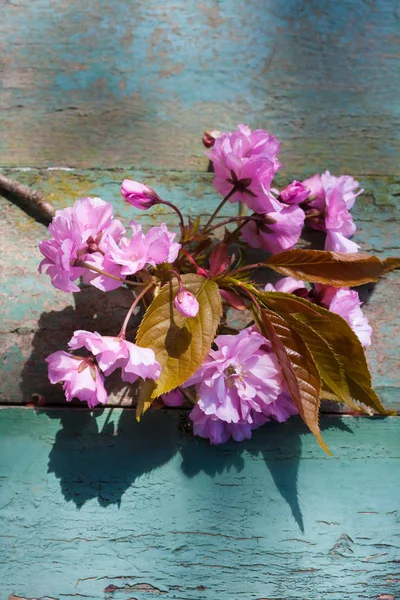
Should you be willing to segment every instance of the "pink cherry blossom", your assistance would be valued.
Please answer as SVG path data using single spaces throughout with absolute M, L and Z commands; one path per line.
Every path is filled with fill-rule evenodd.
M 128 179 L 124 179 L 121 188 L 121 193 L 127 202 L 138 209 L 145 210 L 160 202 L 160 198 L 154 190 L 147 185 Z
M 173 263 L 178 256 L 181 245 L 174 241 L 176 233 L 169 231 L 165 223 L 163 223 L 159 226 L 151 228 L 145 237 L 145 242 L 147 246 L 147 262 L 150 264 L 155 265 L 166 262 L 167 263 Z
M 134 274 L 144 268 L 146 264 L 155 265 L 166 262 L 171 263 L 175 261 L 181 248 L 180 244 L 173 241 L 176 235 L 175 233 L 169 231 L 164 223 L 157 227 L 152 227 L 146 235 L 143 234 L 141 227 L 138 223 L 131 221 L 130 225 L 132 232 L 132 236 L 130 239 L 123 237 L 118 244 L 110 240 L 109 243 L 109 253 L 112 260 L 115 264 L 121 266 L 121 272 L 123 276 Z
M 95 357 L 100 368 L 104 373 L 107 376 L 120 367 L 122 373 L 121 377 L 123 381 L 133 383 L 140 377 L 144 379 L 156 379 L 160 376 L 161 368 L 155 357 L 154 351 L 149 348 L 142 348 L 131 342 L 127 341 L 122 337 L 101 336 L 99 333 L 82 330 L 76 330 L 68 345 L 73 350 L 83 347 L 87 348 Z
M 254 212 L 262 213 L 280 210 L 280 205 L 269 189 L 275 173 L 280 166 L 277 156 L 279 149 L 279 142 L 275 137 L 262 130 L 257 130 L 253 132 L 247 127 L 239 124 L 238 131 L 225 133 L 218 137 L 208 155 L 213 164 L 215 175 L 213 183 L 218 192 L 226 197 L 236 185 L 237 190 L 231 197 L 229 201 L 233 203 L 240 201 L 245 203 Z
M 329 251 L 347 253 L 357 253 L 360 246 L 354 242 L 355 241 L 350 240 L 340 233 L 332 231 L 328 231 L 326 236 L 324 249 Z
M 273 162 L 275 171 L 277 171 L 281 166 L 278 160 L 277 155 L 279 154 L 280 144 L 277 138 L 266 131 L 261 129 L 257 129 L 252 132 L 248 126 L 240 124 L 237 132 L 233 132 L 230 134 L 231 138 L 231 145 L 239 155 L 245 157 L 262 156 L 267 158 Z
M 322 184 L 327 195 L 333 191 L 339 189 L 347 210 L 351 210 L 355 202 L 356 198 L 364 192 L 364 189 L 360 189 L 356 192 L 360 184 L 352 176 L 346 175 L 337 177 L 332 175 L 327 170 L 321 177 Z
M 209 439 L 211 444 L 216 445 L 225 443 L 231 438 L 238 442 L 251 438 L 253 430 L 259 427 L 271 419 L 259 413 L 254 413 L 253 422 L 241 421 L 237 423 L 229 422 L 220 419 L 213 414 L 206 414 L 197 403 L 189 414 L 193 422 L 193 430 L 195 435 L 201 437 Z
M 358 245 L 348 240 L 357 230 L 349 210 L 353 207 L 356 197 L 365 190 L 354 191 L 359 187 L 359 183 L 351 176 L 334 177 L 327 171 L 321 175 L 315 175 L 302 183 L 311 189 L 311 193 L 307 201 L 307 222 L 312 228 L 327 232 L 325 243 L 325 250 L 345 252 L 357 252 Z
M 69 402 L 75 397 L 82 401 L 87 402 L 88 406 L 92 408 L 99 404 L 106 404 L 107 400 L 107 395 L 104 385 L 104 378 L 99 369 L 93 357 L 79 357 L 73 356 L 63 351 L 56 351 L 46 358 L 48 365 L 48 374 L 50 382 L 53 384 L 62 382 L 67 401 Z
M 178 290 L 178 292 L 174 299 L 174 305 L 177 311 L 178 311 L 183 315 L 188 318 L 197 316 L 199 309 L 199 304 L 195 296 L 187 290 L 182 286 Z
M 275 401 L 270 403 L 265 409 L 264 413 L 253 412 L 253 422 L 241 421 L 237 423 L 223 421 L 213 414 L 207 414 L 200 408 L 199 403 L 195 405 L 190 414 L 193 424 L 194 434 L 200 437 L 208 438 L 213 445 L 222 444 L 227 442 L 231 438 L 239 442 L 245 439 L 251 439 L 253 431 L 272 419 L 282 423 L 292 416 L 298 414 L 298 412 L 289 394 L 285 391 L 279 395 Z
M 184 387 L 195 385 L 198 397 L 198 408 L 193 412 L 192 417 L 195 421 L 195 431 L 198 424 L 204 423 L 204 415 L 211 417 L 211 421 L 220 420 L 228 424 L 239 424 L 245 426 L 242 432 L 247 431 L 246 438 L 253 426 L 258 423 L 256 415 L 268 416 L 269 405 L 275 402 L 282 390 L 282 374 L 276 357 L 268 348 L 268 342 L 263 336 L 252 328 L 246 328 L 236 335 L 225 335 L 217 336 L 214 341 L 218 350 L 211 350 L 205 361 L 198 371 L 185 383 Z
M 279 200 L 284 203 L 289 204 L 299 204 L 308 198 L 311 192 L 310 188 L 309 188 L 302 183 L 296 180 L 295 180 L 282 190 L 279 195 Z
M 52 282 L 55 287 L 64 291 L 80 291 L 79 287 L 74 283 L 84 272 L 79 263 L 94 254 L 98 255 L 97 264 L 101 263 L 101 259 L 107 251 L 109 239 L 118 242 L 124 231 L 122 224 L 112 216 L 112 205 L 98 198 L 84 198 L 77 201 L 73 206 L 57 212 L 49 227 L 51 239 L 40 242 L 39 248 L 44 257 L 39 266 L 39 271 L 47 273 L 51 278 Z
M 170 407 L 174 407 L 181 406 L 183 403 L 185 399 L 183 394 L 181 390 L 178 388 L 166 394 L 163 394 L 161 397 L 165 405 Z
M 104 292 L 107 292 L 118 288 L 123 285 L 123 281 L 119 281 L 108 276 L 88 269 L 83 269 L 82 279 L 84 283 L 89 284 Z M 104 255 L 96 253 L 86 256 L 85 261 L 88 264 L 109 274 L 123 279 L 122 271 L 122 267 L 114 262 L 110 256 L 109 251 Z
M 285 293 L 292 293 L 297 290 L 304 289 L 307 287 L 304 281 L 291 277 L 285 277 L 281 279 L 274 285 L 270 283 L 266 284 L 264 289 L 269 292 L 273 291 Z
M 325 211 L 326 206 L 325 203 L 326 192 L 324 188 L 320 174 L 315 174 L 310 178 L 303 181 L 303 185 L 311 190 L 308 199 L 307 206 L 311 207 L 319 211 Z
M 265 414 L 269 417 L 281 423 L 286 421 L 289 417 L 298 414 L 298 411 L 290 395 L 287 391 L 285 387 L 283 392 L 278 396 L 277 400 L 270 404 L 269 404 Z
M 48 274 L 54 287 L 66 292 L 79 292 L 80 288 L 74 283 L 83 273 L 84 269 L 74 266 L 77 259 L 80 246 L 79 240 L 71 231 L 71 238 L 60 241 L 55 239 L 40 241 L 39 248 L 44 257 L 39 266 L 39 272 Z
M 132 233 L 131 238 L 122 237 L 118 244 L 112 240 L 109 241 L 108 252 L 112 261 L 121 267 L 121 274 L 124 276 L 134 274 L 143 269 L 147 262 L 148 247 L 145 241 L 145 237 L 142 231 L 141 225 L 131 220 L 130 225 Z
M 279 212 L 270 213 L 265 216 L 264 220 L 254 221 L 252 220 L 243 227 L 242 232 L 243 239 L 251 246 L 255 248 L 260 248 L 274 254 L 290 249 L 298 242 L 304 223 L 305 215 L 303 210 L 297 206 L 286 206 Z
M 371 345 L 371 341 L 372 329 L 367 318 L 364 314 L 361 308 L 361 302 L 357 291 L 346 288 L 342 288 L 338 289 L 331 286 L 325 286 L 316 284 L 315 288 L 321 304 L 325 306 L 331 311 L 339 315 L 345 319 L 359 339 L 362 345 L 366 347 Z

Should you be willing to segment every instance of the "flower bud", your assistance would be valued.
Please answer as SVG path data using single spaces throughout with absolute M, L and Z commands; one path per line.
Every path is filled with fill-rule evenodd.
M 186 317 L 194 317 L 198 314 L 199 308 L 199 304 L 197 300 L 194 295 L 187 290 L 182 286 L 178 291 L 177 295 L 175 296 L 174 303 L 175 308 L 183 315 Z
M 171 391 L 166 394 L 163 394 L 161 397 L 165 405 L 171 407 L 181 406 L 183 403 L 185 398 L 182 392 L 179 388 L 176 389 Z
M 203 144 L 206 148 L 210 148 L 214 145 L 215 141 L 221 134 L 221 132 L 216 130 L 212 130 L 214 131 L 204 132 L 202 139 L 203 143 Z
M 121 189 L 121 193 L 126 201 L 138 209 L 145 210 L 162 201 L 154 190 L 146 185 L 126 178 L 122 183 Z
M 292 182 L 280 192 L 279 200 L 287 204 L 299 204 L 308 198 L 311 192 L 310 188 L 309 188 L 302 183 L 296 180 Z

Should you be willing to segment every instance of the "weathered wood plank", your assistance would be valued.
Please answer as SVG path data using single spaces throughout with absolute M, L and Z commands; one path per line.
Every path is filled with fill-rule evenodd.
M 13 403 L 30 402 L 33 394 L 44 395 L 46 402 L 64 402 L 59 388 L 48 384 L 44 357 L 66 344 L 75 329 L 82 328 L 113 334 L 118 328 L 131 301 L 129 290 L 119 290 L 105 295 L 90 287 L 75 295 L 65 294 L 52 288 L 49 278 L 36 274 L 41 253 L 37 250 L 38 241 L 47 235 L 45 228 L 4 199 L 0 199 L 0 215 L 3 225 L 3 232 L 0 241 L 0 277 L 2 310 L 3 314 L 0 343 L 2 348 L 3 376 L 0 387 L 0 401 Z M 211 184 L 212 175 L 205 174 L 108 170 L 82 171 L 37 170 L 21 171 L 5 171 L 28 184 L 37 186 L 59 207 L 66 206 L 82 195 L 98 195 L 114 203 L 116 214 L 126 223 L 132 218 L 140 219 L 144 225 L 152 226 L 165 219 L 168 223 L 175 223 L 175 218 L 167 211 L 154 209 L 145 214 L 125 204 L 120 197 L 119 188 L 122 178 L 127 175 L 153 185 L 161 195 L 176 202 L 185 214 L 210 214 L 218 199 Z M 397 299 L 400 295 L 400 273 L 391 273 L 375 286 L 366 287 L 362 293 L 367 302 L 365 308 L 375 332 L 373 347 L 367 352 L 376 387 L 387 406 L 400 408 L 400 373 L 398 369 L 399 340 L 394 334 L 400 326 Z M 363 177 L 361 181 L 367 193 L 358 200 L 353 211 L 358 228 L 356 239 L 365 251 L 376 252 L 383 256 L 400 254 L 399 233 L 400 209 L 396 201 L 400 186 L 400 180 L 392 178 Z M 114 381 L 112 387 L 111 402 L 131 402 L 131 398 Z M 282 176 L 277 181 L 281 185 L 290 180 L 289 176 Z M 231 206 L 226 210 L 237 210 Z
M 27 2 L 2 2 L 0 24 L 0 102 L 2 133 L 0 140 L 0 165 L 28 166 L 57 165 L 90 167 L 132 165 L 138 168 L 206 169 L 200 139 L 204 128 L 232 129 L 239 122 L 268 128 L 283 141 L 282 159 L 287 169 L 298 171 L 328 168 L 366 174 L 399 174 L 399 126 L 400 122 L 399 11 L 396 0 L 345 0 L 335 2 L 317 0 L 276 2 L 269 0 L 207 0 L 200 2 L 177 0 L 167 5 L 161 0 L 126 1 L 34 0 Z
M 0 533 L 2 597 L 71 599 L 145 600 L 160 593 L 165 600 L 251 600 L 271 598 L 288 600 L 349 600 L 357 598 L 397 598 L 400 591 L 399 555 L 400 539 L 399 486 L 398 482 L 400 418 L 383 419 L 326 417 L 321 421 L 325 438 L 334 454 L 328 458 L 296 418 L 283 425 L 267 424 L 248 442 L 217 447 L 179 433 L 180 411 L 161 411 L 148 414 L 138 426 L 133 411 L 107 410 L 93 417 L 88 411 L 52 411 L 36 413 L 28 409 L 0 409 L 0 456 L 2 529 Z

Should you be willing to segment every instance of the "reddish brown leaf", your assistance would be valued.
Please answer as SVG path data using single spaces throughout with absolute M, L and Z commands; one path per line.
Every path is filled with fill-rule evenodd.
M 371 256 L 363 253 L 351 254 L 313 250 L 288 250 L 271 257 L 263 264 L 282 274 L 311 282 L 326 284 L 336 287 L 360 285 L 369 282 L 376 282 L 385 272 L 385 267 L 383 262 L 375 256 Z
M 384 270 L 385 273 L 389 272 L 396 269 L 400 268 L 400 257 L 389 257 L 383 260 Z
M 347 322 L 340 316 L 308 301 L 289 294 L 279 293 L 269 293 L 263 295 L 263 300 L 267 306 L 278 313 L 284 318 L 291 319 L 293 315 L 306 324 L 323 338 L 324 338 L 337 356 L 344 369 L 350 393 L 354 399 L 382 414 L 389 414 L 382 405 L 378 397 L 371 386 L 371 377 L 363 349 L 359 340 Z
M 228 244 L 221 242 L 216 245 L 213 249 L 210 256 L 209 261 L 210 266 L 209 269 L 209 273 L 210 277 L 215 277 L 223 273 L 230 265 L 230 258 L 228 255 Z
M 321 383 L 319 373 L 312 356 L 307 346 L 300 336 L 288 324 L 282 317 L 267 309 L 261 309 L 259 313 L 255 309 L 255 317 L 262 333 L 271 343 L 273 349 L 278 358 L 287 388 L 301 416 L 324 450 L 330 455 L 329 450 L 322 438 L 319 427 L 319 414 Z

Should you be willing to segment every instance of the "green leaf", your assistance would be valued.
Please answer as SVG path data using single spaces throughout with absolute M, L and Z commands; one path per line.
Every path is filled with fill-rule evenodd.
M 298 312 L 316 316 L 320 316 L 324 320 L 328 320 L 328 316 L 324 315 L 319 309 L 320 307 L 315 304 L 296 295 L 282 292 L 260 292 L 257 297 L 265 306 L 280 314 L 281 308 L 285 315 Z M 326 313 L 330 314 L 329 311 L 325 310 Z
M 306 324 L 323 338 L 333 350 L 343 367 L 350 393 L 353 399 L 358 401 L 382 414 L 389 414 L 382 405 L 378 397 L 371 386 L 371 377 L 363 349 L 358 338 L 349 325 L 342 317 L 310 302 L 290 294 L 272 292 L 263 294 L 263 301 L 270 309 L 275 311 L 283 317 L 290 319 L 294 317 Z
M 385 267 L 383 262 L 375 256 L 371 256 L 363 253 L 353 254 L 313 250 L 287 250 L 271 257 L 265 261 L 264 265 L 284 275 L 306 280 L 310 282 L 326 284 L 336 287 L 360 285 L 369 282 L 376 282 L 385 273 Z
M 343 367 L 339 358 L 325 338 L 319 333 L 293 315 L 289 317 L 291 327 L 300 335 L 307 346 L 314 360 L 325 388 L 334 393 L 339 400 L 349 405 L 353 405 L 345 373 Z
M 173 301 L 178 289 L 178 281 L 174 279 L 166 284 L 151 304 L 145 314 L 138 331 L 136 342 L 141 347 L 152 348 L 162 368 L 160 377 L 156 382 L 151 394 L 151 399 L 168 392 L 182 384 L 200 367 L 210 349 L 219 323 L 222 315 L 222 304 L 219 289 L 216 283 L 195 274 L 187 274 L 182 276 L 182 282 L 185 288 L 195 296 L 199 303 L 199 314 L 193 318 L 186 318 L 174 308 Z
M 374 409 L 377 412 L 386 415 L 396 415 L 396 411 L 388 411 L 383 407 L 379 398 L 375 391 L 374 391 L 370 385 L 364 385 L 354 378 L 349 377 L 349 388 L 354 398 L 355 398 L 360 402 L 369 407 Z
M 151 397 L 155 387 L 155 382 L 150 379 L 142 380 L 141 378 L 139 386 L 139 392 L 138 399 L 136 407 L 136 420 L 140 421 L 141 416 L 149 409 L 154 399 Z
M 197 216 L 195 220 L 192 222 L 191 226 L 192 234 L 193 234 L 197 233 L 198 229 L 199 229 L 201 217 L 199 216 Z
M 277 356 L 287 388 L 301 416 L 324 450 L 330 455 L 329 450 L 323 440 L 319 428 L 319 414 L 321 383 L 319 373 L 312 356 L 306 344 L 298 333 L 292 329 L 282 317 L 267 309 L 254 309 L 253 310 L 256 321 L 262 333 L 270 342 L 273 350 Z

